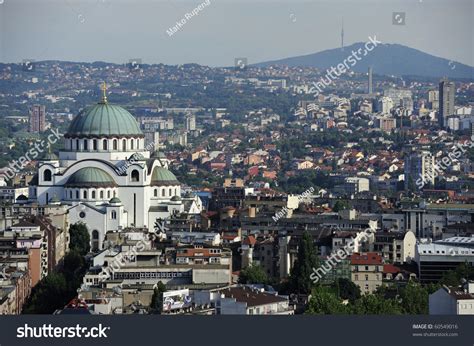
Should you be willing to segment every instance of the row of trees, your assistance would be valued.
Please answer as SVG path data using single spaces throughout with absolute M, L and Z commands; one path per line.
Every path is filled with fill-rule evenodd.
M 428 296 L 443 285 L 454 286 L 459 286 L 463 279 L 474 280 L 474 268 L 462 263 L 455 271 L 450 271 L 445 274 L 438 284 L 422 285 L 416 282 L 410 281 L 405 287 L 393 287 L 381 286 L 375 293 L 362 295 L 358 286 L 348 279 L 340 278 L 331 285 L 314 284 L 310 278 L 313 268 L 320 267 L 320 261 L 311 235 L 305 231 L 299 245 L 297 258 L 292 269 L 288 282 L 281 284 L 279 291 L 287 294 L 292 293 L 296 294 L 311 295 L 306 313 L 311 314 L 428 314 Z M 258 266 L 250 266 L 240 271 L 239 282 L 244 284 L 253 283 L 261 283 L 265 284 L 270 282 L 263 269 Z
M 420 283 L 410 282 L 404 287 L 400 288 L 398 293 L 387 287 L 382 287 L 372 294 L 361 295 L 359 287 L 347 279 L 340 279 L 331 286 L 323 286 L 319 285 L 313 288 L 311 297 L 306 314 L 414 314 L 428 314 L 428 298 L 429 294 L 435 291 L 439 286 L 435 285 L 430 285 L 423 287 Z
M 72 299 L 77 295 L 77 290 L 80 286 L 87 268 L 84 256 L 90 251 L 90 240 L 87 228 L 83 223 L 72 224 L 69 229 L 70 237 L 69 251 L 64 258 L 63 265 L 56 271 L 51 273 L 41 280 L 37 284 L 32 290 L 31 294 L 24 306 L 23 313 L 28 314 L 51 314 L 56 310 L 62 308 Z

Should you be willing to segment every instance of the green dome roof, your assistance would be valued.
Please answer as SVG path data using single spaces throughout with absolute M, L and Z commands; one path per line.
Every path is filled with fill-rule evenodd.
M 143 138 L 143 134 L 139 127 L 138 123 L 134 117 L 126 110 L 119 106 L 106 103 L 99 103 L 80 112 L 73 120 L 65 136 L 66 137 L 101 137 L 112 136 L 135 137 L 139 136 Z
M 121 202 L 121 201 L 118 197 L 114 197 L 108 202 L 111 204 L 120 204 Z
M 72 175 L 68 180 L 65 186 L 70 187 L 111 187 L 116 186 L 116 184 L 112 177 L 106 172 L 98 168 L 91 167 L 87 167 L 79 170 Z
M 178 185 L 180 184 L 176 177 L 172 172 L 167 169 L 163 167 L 155 167 L 152 173 L 151 181 L 151 185 L 154 186 L 159 185 L 157 186 L 168 185 Z

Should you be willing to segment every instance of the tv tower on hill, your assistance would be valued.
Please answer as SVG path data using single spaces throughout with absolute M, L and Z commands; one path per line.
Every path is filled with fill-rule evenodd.
M 342 21 L 341 36 L 341 50 L 344 50 L 344 22 L 342 17 Z

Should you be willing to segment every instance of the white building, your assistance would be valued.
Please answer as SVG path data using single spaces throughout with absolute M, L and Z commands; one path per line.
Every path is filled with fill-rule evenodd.
M 389 97 L 385 97 L 385 96 L 378 100 L 377 106 L 377 110 L 383 114 L 390 114 L 390 112 L 394 106 L 393 100 Z
M 474 237 L 453 237 L 432 242 L 431 240 L 422 239 L 416 247 L 415 257 L 415 261 L 418 265 L 419 274 L 418 277 L 421 282 L 438 282 L 447 271 L 454 270 L 460 265 L 466 263 L 472 266 L 474 265 Z
M 69 213 L 71 223 L 84 222 L 89 230 L 93 247 L 100 250 L 107 231 L 119 230 L 125 227 L 138 227 L 153 230 L 156 220 L 169 218 L 172 214 L 186 211 L 182 200 L 180 184 L 173 173 L 168 170 L 169 162 L 162 153 L 151 154 L 145 147 L 145 138 L 135 118 L 126 109 L 108 103 L 104 89 L 104 95 L 101 102 L 80 112 L 74 119 L 64 137 L 65 149 L 59 153 L 59 157 L 52 154 L 39 163 L 37 174 L 30 184 L 29 191 L 30 201 L 43 205 L 51 203 L 62 203 L 70 206 Z M 195 203 L 187 203 L 188 206 L 195 207 Z
M 289 305 L 289 301 L 288 296 L 279 296 L 276 291 L 267 292 L 251 285 L 240 285 L 236 286 L 231 286 L 223 289 L 204 291 L 194 291 L 193 294 L 195 305 L 211 305 L 216 307 L 216 314 L 221 315 L 290 315 L 294 314 L 294 310 Z

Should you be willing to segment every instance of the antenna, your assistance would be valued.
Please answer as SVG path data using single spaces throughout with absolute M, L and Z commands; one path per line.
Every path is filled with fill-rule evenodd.
M 342 16 L 342 21 L 341 36 L 341 50 L 344 50 L 344 21 Z

